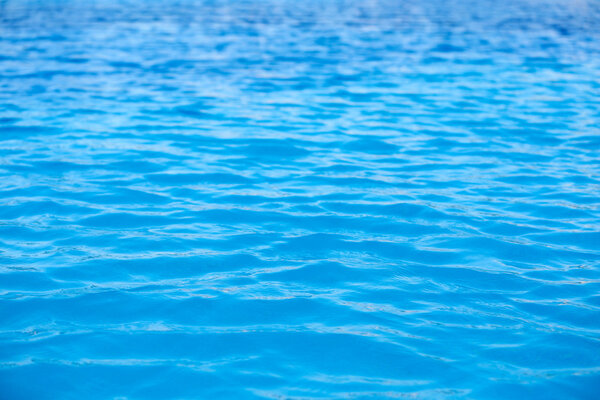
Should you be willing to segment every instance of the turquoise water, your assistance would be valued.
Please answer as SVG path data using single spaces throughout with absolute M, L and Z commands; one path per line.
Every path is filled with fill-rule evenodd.
M 430 399 L 597 399 L 600 392 L 600 7 L 599 1 L 241 1 L 3 0 L 0 5 L 0 399 L 336 399 L 407 398 Z

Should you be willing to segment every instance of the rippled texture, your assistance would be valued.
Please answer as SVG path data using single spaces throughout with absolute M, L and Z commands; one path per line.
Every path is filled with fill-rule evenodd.
M 4 399 L 211 398 L 253 399 L 413 398 L 434 399 L 597 399 L 600 392 L 600 177 L 600 3 L 596 1 L 177 1 L 41 1 L 9 0 L 0 2 L 0 264 L 0 397 Z

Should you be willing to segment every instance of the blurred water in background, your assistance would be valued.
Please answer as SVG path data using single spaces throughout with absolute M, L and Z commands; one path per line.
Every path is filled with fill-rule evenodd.
M 600 1 L 301 1 L 3 0 L 0 9 L 0 399 L 212 398 L 323 399 L 345 398 L 500 399 L 597 399 L 600 392 L 600 127 Z

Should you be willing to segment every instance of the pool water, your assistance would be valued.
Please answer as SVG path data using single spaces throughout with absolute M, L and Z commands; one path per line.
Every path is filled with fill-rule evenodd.
M 0 399 L 340 399 L 401 398 L 442 399 L 597 399 L 600 393 L 600 2 L 591 0 L 452 1 L 330 0 L 166 1 L 158 0 L 3 0 L 0 7 Z

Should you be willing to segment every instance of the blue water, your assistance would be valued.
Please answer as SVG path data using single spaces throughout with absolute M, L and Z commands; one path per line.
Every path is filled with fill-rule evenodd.
M 3 0 L 0 7 L 0 399 L 358 399 L 385 398 L 454 399 L 599 399 L 600 391 L 600 2 L 591 0 L 497 1 L 315 1 Z

